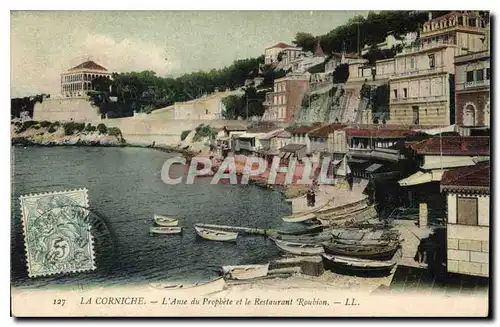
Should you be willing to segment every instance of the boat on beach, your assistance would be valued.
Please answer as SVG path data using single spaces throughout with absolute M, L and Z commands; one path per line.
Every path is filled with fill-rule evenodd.
M 250 265 L 228 266 L 223 266 L 222 269 L 223 273 L 226 278 L 237 280 L 244 280 L 256 278 L 266 276 L 268 273 L 269 267 L 269 263 L 262 265 Z
M 151 227 L 150 230 L 150 234 L 154 235 L 155 234 L 178 234 L 182 233 L 182 228 L 180 227 Z
M 203 295 L 215 293 L 223 290 L 225 286 L 225 281 L 223 277 L 220 277 L 213 280 L 199 282 L 193 283 L 180 283 L 158 282 L 154 282 L 150 283 L 150 286 L 157 289 L 171 291 L 182 291 L 189 292 L 190 296 L 192 294 Z
M 320 243 L 333 240 L 333 237 L 329 231 L 324 231 L 319 233 L 310 235 L 279 235 L 275 236 L 276 239 L 284 241 L 300 243 Z
M 308 212 L 306 213 L 299 213 L 283 217 L 282 218 L 283 221 L 286 222 L 294 223 L 303 222 L 310 220 L 316 219 L 316 215 L 314 213 Z
M 238 232 L 230 232 L 218 230 L 209 229 L 200 227 L 195 225 L 194 227 L 196 231 L 197 234 L 201 237 L 208 240 L 217 241 L 234 241 L 236 240 L 238 236 Z
M 178 221 L 177 219 L 173 217 L 155 214 L 154 215 L 154 220 L 157 225 L 167 227 L 173 227 L 178 225 Z
M 392 241 L 387 245 L 373 245 L 369 246 L 363 245 L 353 245 L 341 244 L 333 242 L 327 242 L 323 243 L 324 248 L 325 252 L 329 254 L 367 259 L 373 259 L 388 260 L 392 258 L 399 247 L 401 243 Z
M 385 246 L 389 245 L 391 241 L 387 240 L 380 240 L 374 239 L 360 240 L 338 239 L 333 238 L 335 239 L 330 240 L 334 243 L 348 245 L 352 245 L 373 246 Z
M 275 238 L 270 238 L 276 245 L 280 249 L 285 252 L 297 255 L 316 255 L 324 253 L 324 249 L 322 245 L 318 244 L 310 243 L 301 243 L 282 241 Z
M 333 255 L 331 254 L 323 253 L 322 256 L 327 267 L 340 272 L 344 272 L 354 274 L 387 274 L 393 269 L 396 264 L 396 261 L 386 261 L 370 260 L 350 257 Z
M 296 235 L 294 236 L 303 235 L 310 235 L 317 234 L 322 232 L 324 228 L 324 226 L 320 225 L 316 225 L 314 226 L 313 226 L 298 230 L 294 231 L 278 231 L 276 232 L 280 235 Z

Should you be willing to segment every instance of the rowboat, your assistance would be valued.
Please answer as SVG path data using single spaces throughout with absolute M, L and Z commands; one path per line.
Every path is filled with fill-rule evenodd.
M 339 256 L 323 253 L 322 256 L 325 260 L 325 264 L 331 268 L 338 271 L 356 274 L 372 274 L 389 273 L 396 264 L 396 261 L 383 261 L 362 259 L 342 256 Z
M 150 283 L 150 286 L 157 289 L 170 291 L 175 292 L 179 291 L 189 293 L 189 295 L 193 294 L 200 295 L 205 295 L 215 293 L 223 290 L 225 285 L 225 281 L 223 277 L 218 278 L 213 280 L 193 283 L 176 283 L 160 282 L 156 282 Z
M 353 229 L 346 228 L 342 229 L 331 229 L 331 234 L 335 239 L 360 240 L 399 240 L 399 232 L 394 230 L 385 230 L 381 229 L 377 230 L 371 229 Z
M 234 241 L 238 238 L 238 233 L 236 232 L 229 232 L 217 230 L 202 228 L 203 227 L 194 226 L 195 229 L 198 235 L 203 238 L 208 240 L 217 241 Z
M 170 227 L 177 226 L 178 224 L 178 220 L 172 217 L 154 214 L 154 222 L 160 226 Z
M 339 239 L 333 239 L 332 242 L 333 243 L 348 245 L 352 245 L 373 246 L 385 246 L 389 245 L 391 241 L 387 240 L 379 240 L 375 239 L 359 240 Z
M 282 217 L 282 220 L 285 222 L 295 223 L 302 222 L 314 219 L 316 218 L 316 215 L 313 213 L 308 212 L 306 213 L 299 213 L 291 215 L 284 217 Z
M 324 226 L 320 225 L 316 225 L 314 226 L 308 227 L 300 230 L 292 231 L 278 231 L 276 232 L 280 235 L 306 235 L 315 234 L 319 233 L 323 231 Z
M 300 243 L 281 241 L 274 238 L 269 238 L 274 241 L 278 248 L 285 252 L 297 255 L 315 255 L 319 254 L 324 253 L 323 246 L 319 244 L 307 243 Z
M 399 242 L 391 242 L 385 246 L 378 246 L 350 245 L 340 244 L 332 242 L 324 243 L 323 244 L 326 253 L 337 255 L 369 259 L 391 259 L 396 251 L 400 246 Z
M 222 269 L 225 276 L 230 279 L 241 280 L 251 279 L 266 276 L 268 272 L 269 268 L 269 263 L 262 265 L 251 265 L 229 266 L 223 266 Z
M 150 230 L 150 234 L 178 234 L 182 233 L 182 228 L 180 227 L 151 227 Z
M 280 235 L 276 236 L 276 239 L 289 242 L 304 243 L 321 243 L 326 241 L 330 241 L 334 238 L 333 237 L 329 231 L 324 231 L 317 234 L 307 235 Z

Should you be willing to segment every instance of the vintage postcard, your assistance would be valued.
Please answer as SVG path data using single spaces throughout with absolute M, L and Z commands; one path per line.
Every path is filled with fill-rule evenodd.
M 11 11 L 11 27 L 11 316 L 21 317 L 486 317 L 490 315 L 490 109 L 490 11 L 467 10 L 433 11 Z

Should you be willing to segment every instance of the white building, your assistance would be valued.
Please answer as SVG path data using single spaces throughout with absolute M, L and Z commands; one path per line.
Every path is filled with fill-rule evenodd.
M 473 166 L 458 168 L 445 172 L 441 181 L 441 191 L 446 194 L 447 204 L 447 272 L 478 276 L 489 277 L 489 236 L 490 230 L 489 226 L 490 218 L 490 162 L 486 161 Z
M 390 34 L 386 36 L 385 40 L 375 45 L 376 48 L 380 50 L 388 50 L 394 47 L 399 45 L 404 46 L 408 45 L 414 42 L 417 38 L 417 33 L 411 32 L 413 33 L 408 33 L 401 38 L 402 39 L 397 39 L 394 35 Z M 370 45 L 365 45 L 362 50 L 362 55 L 364 55 L 368 53 L 371 47 Z
M 79 97 L 86 96 L 86 92 L 92 89 L 92 81 L 98 77 L 104 77 L 111 78 L 111 73 L 107 69 L 93 61 L 87 61 L 76 66 L 61 74 L 61 94 L 65 97 Z
M 276 44 L 265 49 L 265 64 L 270 64 L 278 62 L 278 57 L 282 51 L 283 52 L 282 56 L 282 60 L 284 59 L 290 61 L 294 58 L 298 57 L 298 56 L 302 50 L 300 47 L 296 47 L 291 45 L 289 45 L 283 42 L 280 42 Z

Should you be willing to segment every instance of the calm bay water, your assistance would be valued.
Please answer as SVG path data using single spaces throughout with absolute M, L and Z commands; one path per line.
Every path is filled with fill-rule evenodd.
M 159 175 L 165 159 L 175 155 L 149 149 L 135 148 L 65 147 L 14 147 L 13 152 L 13 168 L 11 238 L 11 284 L 18 286 L 40 287 L 58 284 L 112 284 L 135 283 L 162 280 L 202 280 L 217 275 L 217 269 L 222 265 L 263 263 L 279 257 L 279 250 L 262 236 L 240 236 L 235 244 L 202 240 L 197 237 L 192 225 L 198 222 L 266 228 L 286 229 L 290 227 L 279 218 L 290 213 L 290 205 L 284 202 L 279 192 L 252 186 L 222 184 L 210 185 L 210 178 L 196 179 L 195 184 L 165 185 Z M 72 189 L 87 188 L 89 193 L 90 206 L 108 226 L 108 232 L 97 236 L 108 238 L 113 246 L 94 250 L 104 256 L 98 258 L 96 271 L 63 276 L 29 279 L 27 273 L 18 197 L 24 194 Z M 153 213 L 174 215 L 179 217 L 179 225 L 186 228 L 183 235 L 149 236 L 149 229 L 153 224 Z M 176 166 L 177 174 L 182 174 L 182 166 Z M 112 249 L 113 253 L 103 253 Z

